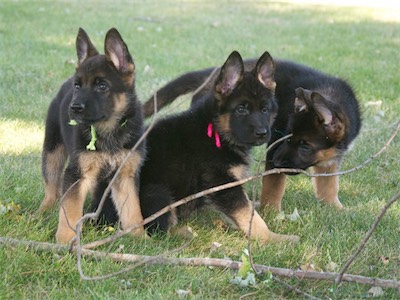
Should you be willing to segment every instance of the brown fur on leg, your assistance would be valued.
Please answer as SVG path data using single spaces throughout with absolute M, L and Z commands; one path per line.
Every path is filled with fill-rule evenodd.
M 339 209 L 343 209 L 343 206 L 340 201 L 338 197 L 339 185 L 339 176 L 331 176 L 327 177 L 313 177 L 312 180 L 314 186 L 316 197 L 320 200 L 325 203 L 333 206 Z M 334 162 L 334 163 L 328 165 L 318 166 L 313 166 L 314 174 L 334 173 L 338 171 L 338 163 Z
M 64 146 L 60 144 L 57 148 L 50 152 L 44 152 L 43 157 L 43 175 L 45 179 L 45 196 L 39 208 L 39 212 L 42 212 L 52 207 L 58 199 L 61 188 L 63 170 L 67 155 Z
M 286 179 L 286 174 L 272 174 L 263 177 L 262 183 L 262 187 L 261 202 L 260 200 L 261 207 L 268 207 L 274 210 L 279 211 L 281 210 L 281 204 L 283 196 L 285 191 Z
M 254 215 L 252 220 L 251 235 L 252 239 L 258 240 L 263 243 L 281 242 L 284 241 L 298 242 L 300 237 L 293 235 L 287 235 L 277 234 L 269 230 L 268 226 L 266 224 L 259 214 L 254 210 Z M 249 227 L 252 211 L 250 200 L 247 205 L 242 208 L 235 211 L 235 213 L 230 215 L 230 216 L 238 227 L 248 236 Z

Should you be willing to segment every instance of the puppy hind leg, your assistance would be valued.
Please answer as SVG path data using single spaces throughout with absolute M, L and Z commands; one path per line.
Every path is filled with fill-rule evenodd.
M 236 210 L 231 216 L 231 217 L 238 227 L 248 236 L 249 230 L 250 220 L 251 220 L 251 238 L 259 241 L 266 244 L 267 243 L 282 242 L 286 241 L 293 242 L 299 242 L 299 237 L 295 235 L 290 235 L 278 234 L 271 231 L 266 224 L 259 214 L 255 210 L 252 221 L 251 219 L 252 211 L 250 202 L 245 206 Z
M 42 171 L 45 183 L 45 195 L 43 199 L 39 208 L 39 212 L 42 212 L 52 207 L 55 203 L 59 196 L 62 183 L 63 171 L 67 158 L 67 154 L 64 145 L 60 144 L 52 150 L 44 149 L 42 157 Z

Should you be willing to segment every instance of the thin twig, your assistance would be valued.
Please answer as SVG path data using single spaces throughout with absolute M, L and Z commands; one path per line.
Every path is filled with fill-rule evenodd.
M 249 260 L 252 268 L 255 273 L 256 271 L 254 267 L 254 262 L 251 249 L 251 230 L 254 216 L 255 212 L 256 194 L 256 183 L 254 183 L 252 187 L 252 202 L 251 200 L 252 207 L 251 218 L 250 216 L 248 235 L 248 243 L 247 247 L 249 256 Z M 293 136 L 291 135 L 293 134 L 289 134 L 277 140 L 271 144 L 266 148 L 266 153 L 274 147 L 279 143 Z M 256 170 L 258 175 L 260 173 L 261 163 L 263 162 L 262 160 L 258 161 L 258 162 Z
M 293 134 L 290 134 L 286 135 L 278 139 L 271 144 L 266 148 L 266 153 L 268 153 L 268 151 L 269 151 L 279 143 L 293 136 Z
M 193 238 L 191 238 L 191 239 L 185 242 L 184 244 L 177 248 L 170 250 L 158 255 L 152 256 L 147 257 L 140 261 L 134 262 L 134 264 L 129 266 L 125 268 L 123 268 L 115 272 L 110 273 L 99 276 L 89 276 L 85 275 L 81 267 L 79 268 L 78 269 L 80 275 L 83 280 L 101 280 L 111 278 L 116 276 L 130 271 L 140 266 L 147 264 L 155 264 L 155 261 L 165 259 L 165 257 L 172 254 L 177 253 L 188 247 L 193 240 Z
M 163 258 L 152 260 L 153 256 L 104 252 L 91 250 L 82 248 L 82 254 L 89 257 L 102 258 L 110 258 L 119 262 L 142 262 L 144 259 L 149 265 L 153 265 L 157 264 L 162 265 L 189 266 L 202 266 L 226 268 L 237 270 L 241 267 L 242 263 L 228 259 L 208 258 Z M 301 279 L 323 280 L 334 282 L 339 273 L 295 270 L 284 268 L 280 268 L 257 264 L 255 266 L 259 273 L 270 273 L 277 276 Z M 0 244 L 10 246 L 22 246 L 35 251 L 50 251 L 62 254 L 68 253 L 68 245 L 62 245 L 43 242 L 20 240 L 4 237 L 0 237 Z M 343 281 L 352 282 L 387 288 L 400 288 L 400 281 L 377 278 L 348 274 L 343 274 Z M 76 251 L 75 245 L 72 250 Z
M 338 277 L 336 278 L 335 283 L 339 283 L 342 281 L 343 275 L 347 270 L 351 264 L 354 260 L 359 254 L 365 246 L 367 242 L 372 235 L 372 234 L 376 229 L 377 226 L 385 214 L 392 204 L 394 204 L 400 197 L 400 192 L 399 192 L 390 199 L 382 209 L 380 213 L 376 218 L 374 222 L 369 230 L 366 234 L 364 238 L 359 245 L 357 249 L 349 258 L 342 269 L 339 273 Z
M 214 68 L 210 75 L 206 78 L 202 84 L 192 93 L 192 97 L 198 93 L 210 82 L 214 75 L 220 68 L 216 67 L 217 68 Z
M 290 285 L 287 283 L 281 280 L 275 276 L 273 276 L 272 279 L 278 283 L 282 285 L 288 289 L 293 291 L 298 294 L 303 296 L 309 299 L 316 300 L 320 300 L 320 298 L 318 298 L 307 293 L 294 286 Z

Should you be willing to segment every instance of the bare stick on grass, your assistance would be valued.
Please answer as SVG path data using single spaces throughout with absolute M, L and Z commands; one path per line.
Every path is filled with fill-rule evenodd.
M 101 258 L 110 258 L 118 262 L 142 263 L 144 260 L 147 265 L 163 265 L 186 266 L 193 266 L 216 267 L 226 269 L 238 270 L 243 263 L 227 259 L 209 258 L 170 258 L 162 257 L 154 260 L 152 256 L 104 252 L 91 250 L 82 248 L 82 254 L 88 257 Z M 256 264 L 255 267 L 260 274 L 266 273 L 270 273 L 276 276 L 286 277 L 290 278 L 318 280 L 334 282 L 339 273 L 295 270 L 284 268 L 278 268 L 264 265 Z M 41 242 L 20 240 L 6 237 L 0 237 L 0 244 L 7 246 L 16 246 L 25 247 L 35 251 L 49 251 L 60 254 L 64 254 L 68 253 L 69 249 L 68 245 L 63 245 Z M 400 288 L 400 281 L 375 278 L 349 274 L 343 274 L 343 281 L 383 287 L 384 288 Z M 76 252 L 76 245 L 71 249 Z

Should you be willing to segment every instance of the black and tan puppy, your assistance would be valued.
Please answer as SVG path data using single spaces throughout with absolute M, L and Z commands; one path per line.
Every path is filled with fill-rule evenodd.
M 107 32 L 105 40 L 105 55 L 100 55 L 84 30 L 79 29 L 76 41 L 78 61 L 75 75 L 65 82 L 50 105 L 47 116 L 42 159 L 42 170 L 45 182 L 45 196 L 40 208 L 41 212 L 53 206 L 62 191 L 63 199 L 59 213 L 59 221 L 56 237 L 58 243 L 68 243 L 75 235 L 76 222 L 82 217 L 84 202 L 89 191 L 97 198 L 102 195 L 97 191 L 99 184 L 108 184 L 116 171 L 143 133 L 143 119 L 141 106 L 135 91 L 135 66 L 127 47 L 116 29 L 111 29 Z M 145 155 L 144 145 L 140 145 L 128 158 L 112 187 L 112 197 L 123 227 L 125 228 L 143 221 L 138 195 L 139 171 Z M 133 234 L 144 234 L 143 228 L 138 228 Z
M 268 142 L 271 134 L 270 127 L 276 115 L 277 109 L 275 96 L 274 63 L 268 52 L 264 53 L 251 70 L 245 71 L 241 56 L 237 52 L 233 52 L 222 67 L 211 84 L 211 89 L 188 110 L 157 122 L 147 138 L 147 147 L 148 155 L 141 172 L 140 198 L 143 216 L 148 217 L 164 207 L 184 197 L 209 188 L 247 177 L 251 161 L 250 152 L 252 147 Z M 203 206 L 208 206 L 221 213 L 247 235 L 252 211 L 251 204 L 242 186 L 238 186 L 211 194 L 179 207 L 161 216 L 148 225 L 150 234 L 155 230 L 167 231 L 176 223 L 177 219 Z M 270 231 L 261 217 L 255 212 L 251 230 L 251 237 L 265 243 L 286 240 L 296 241 L 299 237 L 276 234 Z M 114 221 L 110 214 L 111 210 L 106 208 L 104 212 L 109 221 Z
M 303 65 L 277 59 L 274 77 L 276 84 L 275 94 L 278 106 L 278 111 L 272 127 L 271 143 L 291 132 L 293 137 L 274 148 L 267 154 L 266 170 L 281 167 L 301 169 L 313 168 L 315 173 L 331 173 L 339 171 L 341 161 L 345 153 L 359 132 L 361 124 L 359 108 L 356 97 L 349 84 L 343 80 L 318 71 Z M 212 72 L 214 68 L 209 68 L 184 74 L 168 83 L 157 92 L 157 103 L 160 108 L 172 102 L 179 96 L 197 90 Z M 282 198 L 284 194 L 286 178 L 286 174 L 264 176 L 261 200 L 262 207 L 268 205 L 280 211 Z M 343 207 L 338 197 L 339 185 L 339 180 L 338 176 L 312 178 L 317 198 L 324 202 L 339 208 Z M 211 90 L 212 86 L 207 84 L 193 97 L 192 105 L 196 105 L 195 103 Z M 150 116 L 153 112 L 153 97 L 144 104 L 145 116 Z M 254 67 L 256 60 L 247 60 L 244 64 L 246 71 Z
M 340 165 L 344 155 L 357 135 L 361 126 L 358 104 L 350 87 L 343 81 L 334 78 L 326 85 L 320 82 L 312 91 L 302 88 L 295 89 L 294 113 L 292 112 L 285 127 L 280 129 L 276 123 L 277 132 L 293 133 L 293 136 L 267 155 L 267 169 L 278 168 L 288 168 L 305 169 L 312 167 L 314 173 L 318 174 L 335 173 L 340 171 Z M 277 210 L 281 210 L 281 203 L 284 192 L 286 178 L 285 174 L 274 174 L 263 178 L 262 204 L 271 206 Z M 344 208 L 338 197 L 339 187 L 339 176 L 312 177 L 316 196 L 320 200 L 339 209 Z M 276 121 L 279 122 L 279 116 Z

